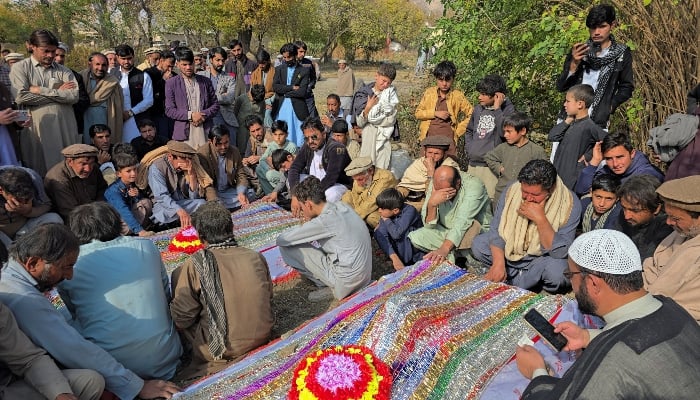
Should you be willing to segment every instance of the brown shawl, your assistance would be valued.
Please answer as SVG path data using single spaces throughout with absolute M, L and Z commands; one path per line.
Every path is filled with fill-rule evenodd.
M 93 90 L 89 92 L 90 104 L 92 105 L 106 102 L 107 120 L 107 124 L 111 131 L 111 142 L 114 144 L 122 142 L 123 134 L 123 92 L 118 80 L 114 75 L 107 74 L 104 78 L 98 81 Z M 89 89 L 90 83 L 90 70 L 85 68 L 80 74 L 87 89 Z

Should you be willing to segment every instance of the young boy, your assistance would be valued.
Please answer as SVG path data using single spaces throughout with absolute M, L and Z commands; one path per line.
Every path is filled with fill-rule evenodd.
M 396 70 L 393 65 L 386 63 L 381 63 L 375 75 L 375 81 L 360 88 L 353 99 L 353 111 L 358 127 L 362 128 L 363 140 L 360 153 L 361 157 L 370 157 L 375 168 L 388 169 L 391 156 L 390 138 L 394 132 L 394 127 L 396 122 L 397 108 L 399 101 L 397 93 L 392 83 L 396 76 Z
M 478 98 L 479 104 L 475 107 L 466 129 L 465 142 L 465 153 L 468 158 L 468 173 L 481 179 L 493 204 L 496 188 L 497 178 L 489 169 L 483 158 L 487 153 L 503 142 L 502 122 L 504 117 L 513 113 L 516 109 L 506 96 L 506 81 L 499 75 L 487 75 L 475 86 L 479 94 Z
M 273 167 L 271 155 L 275 150 L 282 149 L 286 150 L 291 154 L 296 154 L 297 150 L 296 144 L 288 140 L 288 126 L 286 122 L 282 120 L 276 120 L 271 126 L 272 136 L 273 142 L 268 142 L 268 146 L 262 155 L 261 160 L 256 168 L 256 175 L 265 194 L 269 194 L 280 179 L 280 174 Z
M 618 200 L 617 192 L 620 186 L 620 181 L 619 177 L 609 174 L 603 174 L 596 177 L 593 181 L 591 193 L 591 197 L 586 197 L 581 200 L 582 211 L 581 222 L 581 233 L 585 233 L 595 229 L 612 229 L 618 220 L 621 209 Z
M 272 152 L 271 158 L 274 171 L 280 175 L 280 179 L 270 193 L 262 198 L 263 201 L 275 202 L 286 210 L 291 210 L 291 198 L 289 194 L 287 183 L 287 174 L 294 160 L 295 156 L 286 150 L 282 149 L 278 149 Z
M 149 119 L 141 119 L 138 123 L 138 128 L 140 132 L 140 136 L 132 139 L 131 144 L 139 161 L 143 158 L 145 154 L 155 149 L 167 144 L 167 139 L 165 136 L 157 135 L 155 123 Z
M 356 141 L 349 138 L 348 133 L 348 123 L 344 120 L 336 120 L 331 127 L 330 134 L 332 139 L 336 141 L 345 145 L 349 156 L 350 156 L 351 160 L 359 156 L 361 145 Z
M 545 151 L 542 147 L 528 139 L 527 135 L 531 128 L 532 120 L 528 115 L 522 112 L 516 112 L 503 118 L 503 129 L 506 142 L 499 145 L 493 150 L 489 152 L 485 155 L 484 159 L 490 170 L 498 179 L 495 189 L 493 206 L 494 210 L 498 202 L 503 191 L 509 183 L 517 179 L 519 171 L 530 161 L 536 159 L 548 159 Z
M 394 188 L 384 189 L 377 197 L 376 201 L 381 218 L 375 232 L 375 237 L 379 246 L 390 258 L 395 270 L 400 270 L 407 264 L 411 265 L 421 260 L 424 253 L 413 247 L 408 237 L 409 233 L 423 226 L 421 215 L 414 207 L 406 204 L 402 195 Z
M 415 117 L 420 121 L 419 132 L 420 130 L 419 142 L 427 136 L 438 135 L 448 137 L 452 142 L 447 152 L 448 156 L 456 156 L 456 143 L 459 138 L 464 135 L 473 111 L 473 107 L 460 90 L 453 89 L 452 85 L 457 72 L 455 64 L 450 61 L 442 61 L 435 68 L 433 72 L 437 85 L 426 89 L 415 113 Z
M 581 84 L 571 87 L 567 92 L 564 107 L 567 115 L 566 119 L 551 129 L 548 136 L 549 141 L 560 142 L 554 157 L 553 162 L 559 176 L 567 187 L 573 190 L 580 173 L 591 158 L 593 146 L 599 141 L 603 140 L 607 133 L 589 118 L 588 110 L 594 98 L 594 90 L 590 85 Z
M 138 165 L 139 161 L 131 146 L 127 144 L 116 144 L 113 153 L 113 162 L 115 166 L 117 179 L 106 189 L 104 196 L 107 202 L 113 206 L 118 212 L 122 220 L 129 227 L 129 233 L 143 237 L 153 235 L 154 232 L 145 230 L 143 227 L 144 222 L 149 220 L 152 210 L 152 203 L 150 199 L 142 194 L 135 184 L 138 173 Z

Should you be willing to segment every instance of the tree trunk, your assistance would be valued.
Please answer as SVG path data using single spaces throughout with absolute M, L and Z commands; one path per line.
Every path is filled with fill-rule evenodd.
M 244 54 L 247 54 L 250 50 L 250 46 L 252 38 L 252 26 L 248 26 L 244 29 L 239 31 L 238 34 L 238 40 L 241 42 Z

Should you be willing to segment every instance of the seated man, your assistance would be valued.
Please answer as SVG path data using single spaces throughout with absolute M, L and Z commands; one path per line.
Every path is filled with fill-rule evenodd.
M 89 127 L 88 131 L 91 141 L 91 145 L 98 149 L 97 162 L 97 166 L 99 169 L 108 185 L 115 181 L 115 170 L 112 162 L 113 146 L 110 141 L 111 137 L 111 130 L 107 125 L 101 124 L 94 124 Z
M 156 123 L 148 119 L 143 119 L 138 121 L 137 127 L 139 128 L 140 136 L 131 140 L 131 144 L 133 147 L 139 160 L 141 160 L 149 152 L 167 144 L 167 135 L 170 132 L 164 132 L 161 134 L 157 134 Z
M 621 211 L 616 223 L 610 228 L 624 233 L 631 238 L 639 251 L 642 261 L 652 256 L 659 243 L 673 231 L 672 227 L 666 224 L 667 215 L 663 210 L 663 204 L 655 190 L 662 184 L 655 176 L 643 174 L 630 177 L 618 189 L 618 194 Z
M 451 166 L 459 169 L 459 165 L 451 157 L 447 157 L 446 154 L 452 142 L 450 138 L 436 135 L 427 137 L 421 142 L 425 156 L 419 158 L 409 165 L 397 187 L 399 191 L 406 199 L 407 203 L 413 206 L 418 210 L 422 210 L 426 195 L 427 189 L 432 180 L 435 169 L 442 165 Z
M 199 162 L 213 181 L 217 191 L 217 195 L 224 206 L 231 211 L 249 203 L 248 192 L 248 180 L 242 163 L 242 159 L 238 149 L 230 144 L 230 133 L 224 125 L 216 125 L 208 132 L 208 142 L 198 149 Z
M 58 363 L 67 368 L 93 369 L 104 377 L 106 389 L 122 399 L 132 399 L 137 396 L 144 399 L 160 397 L 171 398 L 179 389 L 172 383 L 159 380 L 144 381 L 133 372 L 127 369 L 104 350 L 90 341 L 85 339 L 69 324 L 63 312 L 58 310 L 43 293 L 65 279 L 71 279 L 79 251 L 79 242 L 70 230 L 62 224 L 44 224 L 18 239 L 10 248 L 10 259 L 4 268 L 0 277 L 0 301 L 10 308 L 23 331 L 36 345 L 45 349 Z
M 598 142 L 593 149 L 592 157 L 588 165 L 584 167 L 579 176 L 574 189 L 577 195 L 582 196 L 590 192 L 592 184 L 593 178 L 598 175 L 606 173 L 618 176 L 623 184 L 630 176 L 637 175 L 648 174 L 653 176 L 662 181 L 664 180 L 664 174 L 651 164 L 646 156 L 640 151 L 635 151 L 627 134 L 621 133 L 610 133 L 604 138 L 602 142 Z
M 96 161 L 99 151 L 93 146 L 82 144 L 75 144 L 64 148 L 61 152 L 65 160 L 53 166 L 47 173 L 44 180 L 45 189 L 52 202 L 55 209 L 64 221 L 68 221 L 69 214 L 77 206 L 96 201 L 103 201 L 107 184 L 100 171 L 96 168 Z
M 182 380 L 218 372 L 232 362 L 240 359 L 250 351 L 269 342 L 274 321 L 272 309 L 272 282 L 265 258 L 255 251 L 237 246 L 232 234 L 233 226 L 230 213 L 220 204 L 211 202 L 199 208 L 192 216 L 194 226 L 206 247 L 194 254 L 172 273 L 173 296 L 170 311 L 176 326 L 192 347 L 192 360 L 178 375 Z
M 14 239 L 25 234 L 41 224 L 52 223 L 64 223 L 59 215 L 51 211 L 51 202 L 45 193 L 41 177 L 31 169 L 21 167 L 9 166 L 0 168 L 0 240 L 7 248 Z
M 303 123 L 301 127 L 304 137 L 304 144 L 298 152 L 288 174 L 288 182 L 291 190 L 308 175 L 314 176 L 320 180 L 321 186 L 325 193 L 325 198 L 330 202 L 339 201 L 353 181 L 345 174 L 344 170 L 351 161 L 344 145 L 334 141 L 328 141 L 326 136 L 323 132 L 323 126 L 319 118 L 309 117 Z
M 361 146 L 359 142 L 349 137 L 349 127 L 348 123 L 344 120 L 340 119 L 335 121 L 331 127 L 330 132 L 330 137 L 335 141 L 345 145 L 349 156 L 351 160 L 355 158 L 359 157 L 359 154 Z
M 306 222 L 281 234 L 276 240 L 284 261 L 311 280 L 319 287 L 327 287 L 309 294 L 309 301 L 318 301 L 328 298 L 331 294 L 337 299 L 342 299 L 370 283 L 372 268 L 372 253 L 369 233 L 363 220 L 344 202 L 327 203 L 322 184 L 317 177 L 309 177 L 292 188 L 292 207 L 301 209 Z
M 490 199 L 481 180 L 451 166 L 443 165 L 436 169 L 432 180 L 427 189 L 427 201 L 423 204 L 422 213 L 423 227 L 412 232 L 408 235 L 411 242 L 415 247 L 427 253 L 424 258 L 434 262 L 455 261 L 456 253 L 469 248 L 473 239 L 478 233 L 488 231 L 492 216 Z
M 0 323 L 2 327 L 0 331 L 0 382 L 0 396 L 5 399 L 99 400 L 104 390 L 104 379 L 97 372 L 90 370 L 60 370 L 50 356 L 42 349 L 36 346 L 20 329 L 11 311 L 4 304 L 0 303 Z
M 651 257 L 644 260 L 644 286 L 650 293 L 668 296 L 686 309 L 700 323 L 700 193 L 698 189 L 700 185 L 700 175 L 697 175 L 664 182 L 656 191 L 664 202 L 664 206 L 667 217 L 666 223 L 672 227 L 674 231 L 660 243 Z
M 170 224 L 179 220 L 181 228 L 191 226 L 190 214 L 207 201 L 217 200 L 216 190 L 212 180 L 200 164 L 194 149 L 185 143 L 172 140 L 166 146 L 150 153 L 142 162 L 137 185 L 142 190 L 149 186 L 153 194 L 153 216 L 155 221 L 161 224 Z
M 554 330 L 564 335 L 569 342 L 563 350 L 574 351 L 586 349 L 561 378 L 549 376 L 542 356 L 533 346 L 518 347 L 516 351 L 517 366 L 525 377 L 532 380 L 521 396 L 523 400 L 551 399 L 694 399 L 700 389 L 700 365 L 696 362 L 700 357 L 700 328 L 690 315 L 671 299 L 663 296 L 653 296 L 644 290 L 639 254 L 630 239 L 620 232 L 603 229 L 583 234 L 573 242 L 569 249 L 568 269 L 564 272 L 570 277 L 579 307 L 583 313 L 600 315 L 607 324 L 602 330 L 585 330 L 570 322 L 561 322 Z
M 351 190 L 346 192 L 342 197 L 342 201 L 346 203 L 373 229 L 376 227 L 380 219 L 380 215 L 376 201 L 377 196 L 385 189 L 395 187 L 398 182 L 390 171 L 374 167 L 370 157 L 358 157 L 349 164 L 345 169 L 346 175 L 352 178 L 354 182 Z
M 159 251 L 151 241 L 120 235 L 122 222 L 117 211 L 105 202 L 96 202 L 77 207 L 71 214 L 69 223 L 72 231 L 81 243 L 79 256 L 74 266 L 73 279 L 63 281 L 58 286 L 59 293 L 76 322 L 73 326 L 81 335 L 106 351 L 120 363 L 143 379 L 169 379 L 173 377 L 182 352 L 182 347 L 168 310 L 169 282 Z
M 489 232 L 478 236 L 473 241 L 471 250 L 477 260 L 488 265 L 490 269 L 484 278 L 491 281 L 508 283 L 526 289 L 537 289 L 541 287 L 548 292 L 557 293 L 567 291 L 571 285 L 564 274 L 567 267 L 566 258 L 569 245 L 573 242 L 581 214 L 580 200 L 565 186 L 557 175 L 554 167 L 549 161 L 537 159 L 527 163 L 518 174 L 518 181 L 509 186 L 499 200 Z
M 246 128 L 249 133 L 249 136 L 243 156 L 242 163 L 248 181 L 250 185 L 255 191 L 256 195 L 262 196 L 264 193 L 263 189 L 258 179 L 255 171 L 261 161 L 262 157 L 266 151 L 267 145 L 264 140 L 265 132 L 262 119 L 256 115 L 251 115 L 246 118 L 245 124 Z

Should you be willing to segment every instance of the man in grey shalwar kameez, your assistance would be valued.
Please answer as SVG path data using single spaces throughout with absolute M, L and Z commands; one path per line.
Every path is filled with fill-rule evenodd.
M 284 261 L 314 282 L 319 287 L 329 287 L 310 293 L 309 300 L 314 301 L 321 300 L 332 295 L 337 299 L 341 299 L 369 284 L 371 278 L 372 264 L 370 236 L 365 224 L 352 208 L 342 202 L 326 203 L 325 194 L 317 177 L 310 176 L 295 187 L 292 192 L 292 203 L 297 202 L 307 222 L 280 235 L 277 240 Z

